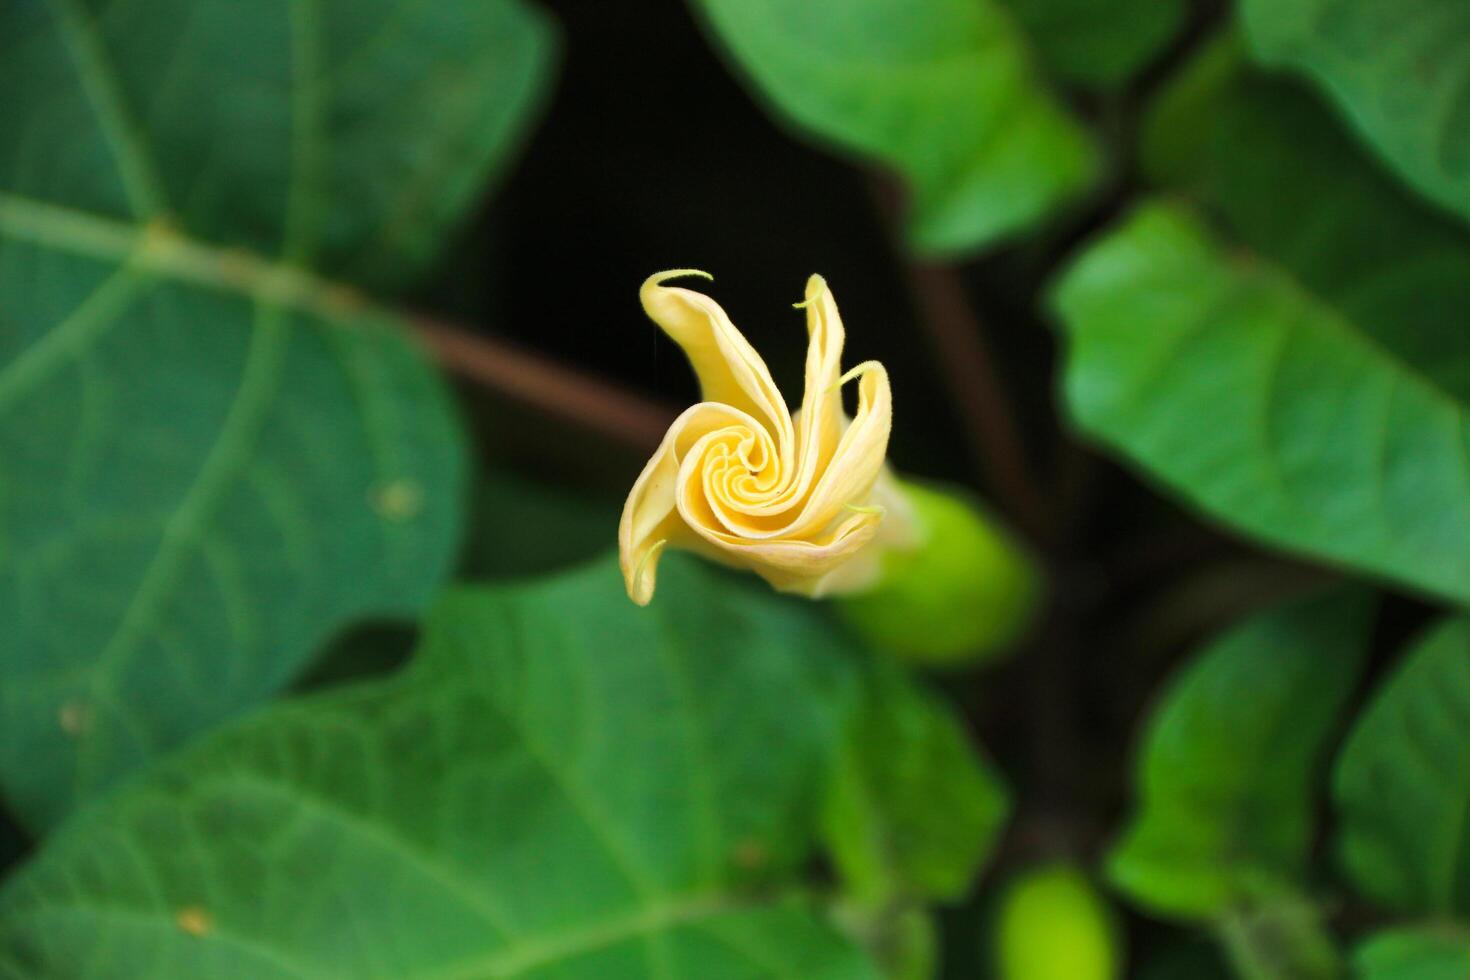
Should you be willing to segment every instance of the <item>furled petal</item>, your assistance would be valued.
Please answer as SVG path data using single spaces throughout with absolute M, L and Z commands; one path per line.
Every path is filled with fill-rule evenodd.
M 703 400 L 735 407 L 754 416 L 761 424 L 773 428 L 791 438 L 788 409 L 763 360 L 733 324 L 723 309 L 712 298 L 685 288 L 663 286 L 668 279 L 687 276 L 712 277 L 697 270 L 674 270 L 650 276 L 639 290 L 644 311 L 684 350 L 700 382 Z
M 656 575 L 657 556 L 668 542 L 687 547 L 697 539 L 677 511 L 675 496 L 681 457 L 706 434 L 732 424 L 754 426 L 754 420 L 747 414 L 727 405 L 705 402 L 688 408 L 671 426 L 660 446 L 635 482 L 623 509 L 619 530 L 620 563 L 630 597 L 640 605 L 645 605 L 652 597 Z

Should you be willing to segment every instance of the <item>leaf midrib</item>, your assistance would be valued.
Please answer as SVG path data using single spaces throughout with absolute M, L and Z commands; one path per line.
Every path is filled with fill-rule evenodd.
M 469 961 L 451 965 L 429 976 L 434 980 L 477 980 L 484 977 L 509 978 L 519 976 L 555 963 L 614 947 L 623 942 L 649 937 L 676 926 L 694 923 L 729 913 L 743 907 L 730 899 L 718 896 L 694 896 L 675 902 L 645 906 L 629 914 L 613 917 L 538 940 L 522 941 L 513 948 Z
M 172 937 L 180 928 L 167 917 L 128 907 L 97 903 L 89 905 L 49 905 L 27 911 L 26 916 L 36 922 L 50 917 L 118 920 L 136 924 L 139 928 L 154 931 L 165 931 Z M 282 957 L 278 950 L 245 936 L 211 924 L 210 931 L 199 940 L 229 946 L 269 963 L 287 975 L 305 980 L 313 980 L 313 976 L 304 965 Z
M 677 902 L 641 908 L 634 912 L 589 923 L 556 935 L 526 940 L 488 955 L 450 964 L 421 976 L 423 980 L 481 980 L 487 976 L 507 980 L 554 964 L 610 948 L 678 926 L 693 924 L 743 910 L 768 906 L 743 903 L 726 896 L 691 896 Z M 143 929 L 166 929 L 171 935 L 178 929 L 166 916 L 128 907 L 97 903 L 43 906 L 24 913 L 24 917 L 38 920 L 53 916 L 106 918 L 134 922 Z M 286 957 L 277 947 L 221 927 L 215 922 L 208 933 L 197 938 L 197 942 L 226 944 L 248 951 L 304 980 L 317 976 L 307 964 Z
M 0 192 L 0 238 L 51 248 L 85 258 L 130 265 L 135 270 L 161 278 L 239 296 L 251 301 L 305 313 L 339 326 L 368 308 L 388 317 L 396 316 L 351 286 L 324 277 L 295 262 L 274 260 L 243 248 L 216 245 L 186 234 L 165 217 L 142 225 L 10 192 Z

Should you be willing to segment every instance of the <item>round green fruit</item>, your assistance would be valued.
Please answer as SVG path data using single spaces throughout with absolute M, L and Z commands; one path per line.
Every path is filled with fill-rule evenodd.
M 911 550 L 893 549 L 884 556 L 881 578 L 872 590 L 836 600 L 840 616 L 868 641 L 907 660 L 929 666 L 961 666 L 996 658 L 1015 641 L 1028 623 L 1037 604 L 1039 578 L 1030 559 L 998 523 L 959 493 L 906 482 L 902 487 L 915 512 L 920 544 Z
M 1116 926 L 1110 907 L 1081 870 L 1064 863 L 1028 870 L 1013 880 L 1002 897 L 994 937 L 997 974 L 1001 980 L 1113 980 L 1121 975 L 1121 954 Z

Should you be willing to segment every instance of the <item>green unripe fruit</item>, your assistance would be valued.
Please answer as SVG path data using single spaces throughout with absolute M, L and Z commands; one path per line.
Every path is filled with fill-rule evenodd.
M 837 600 L 836 608 L 853 629 L 875 645 L 908 660 L 934 666 L 970 664 L 994 657 L 1015 641 L 1032 616 L 1039 590 L 1035 567 L 1004 529 L 959 494 L 905 482 L 901 486 L 914 511 L 920 543 L 913 549 L 892 549 L 883 556 L 882 575 L 874 589 Z
M 1122 962 L 1117 930 L 1110 907 L 1083 873 L 1071 865 L 1059 864 L 1025 872 L 1012 882 L 1002 898 L 994 937 L 997 972 L 1000 980 L 1114 980 L 1121 975 Z

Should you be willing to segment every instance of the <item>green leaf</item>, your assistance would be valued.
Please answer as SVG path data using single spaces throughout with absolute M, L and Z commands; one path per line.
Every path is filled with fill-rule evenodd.
M 1243 17 L 1255 51 L 1265 63 L 1294 68 L 1324 89 L 1378 153 L 1421 193 L 1470 219 L 1470 53 L 1470 7 L 1460 0 L 1242 0 Z
M 1357 567 L 1460 600 L 1470 600 L 1470 427 L 1462 395 L 1383 349 L 1371 336 L 1280 269 L 1230 253 L 1191 213 L 1158 203 L 1141 208 L 1069 270 L 1056 299 L 1071 336 L 1065 384 L 1070 411 L 1084 428 L 1125 452 L 1202 509 L 1274 545 Z
M 1342 980 L 1347 974 L 1342 954 L 1325 924 L 1322 911 L 1311 901 L 1289 892 L 1230 912 L 1218 925 L 1219 937 L 1238 980 Z
M 389 287 L 420 271 L 521 130 L 544 76 L 551 39 L 544 19 L 514 1 L 465 6 L 392 0 L 149 1 L 23 0 L 0 9 L 0 326 L 0 703 L 0 781 L 24 820 L 41 828 L 153 756 L 280 689 L 322 641 L 355 617 L 414 614 L 449 570 L 460 523 L 463 444 L 445 388 L 397 321 L 327 274 Z
M 1458 600 L 1470 600 L 1470 335 L 1463 326 L 1470 309 L 1470 243 L 1455 227 L 1422 209 L 1354 149 L 1316 105 L 1293 88 L 1241 78 L 1228 48 L 1217 48 L 1169 94 L 1159 109 L 1145 153 L 1155 178 L 1191 192 L 1240 246 L 1226 245 L 1206 222 L 1176 206 L 1148 204 L 1091 247 L 1062 280 L 1053 298 L 1070 335 L 1065 388 L 1071 414 L 1083 428 L 1135 460 L 1171 488 L 1215 517 L 1273 545 L 1354 567 Z
M 1060 77 L 1077 84 L 1112 87 L 1121 85 L 1158 56 L 1183 25 L 1187 8 L 1182 0 L 1001 0 L 1014 15 L 1047 68 Z
M 415 663 L 401 676 L 272 707 L 209 738 L 68 823 L 0 893 L 0 947 L 40 977 L 80 977 L 104 955 L 111 975 L 156 978 L 233 977 L 552 978 L 735 977 L 874 978 L 873 969 L 796 897 L 781 898 L 812 842 L 808 816 L 848 692 L 847 650 L 814 609 L 746 588 L 721 573 L 676 557 L 661 577 L 658 600 L 646 610 L 628 603 L 612 561 L 530 585 L 460 590 L 438 604 Z
M 910 237 L 915 248 L 927 252 L 948 252 L 982 246 L 1038 222 L 1080 194 L 1097 176 L 1099 157 L 1088 136 L 1042 86 L 1018 30 L 994 0 L 695 0 L 724 46 L 778 116 L 822 142 L 891 167 L 906 177 L 912 195 Z
M 855 902 L 837 901 L 828 912 L 840 930 L 868 954 L 885 980 L 937 980 L 941 955 L 939 931 L 935 915 L 922 905 L 908 902 L 898 902 L 882 908 Z
M 1443 624 L 1413 646 L 1404 663 L 1359 718 L 1339 758 L 1334 778 L 1334 795 L 1339 817 L 1341 854 L 1349 876 L 1362 894 L 1399 912 L 1470 916 L 1470 620 L 1458 619 Z
M 963 898 L 1001 831 L 1009 810 L 1009 799 L 997 773 L 978 755 L 955 715 L 939 699 L 919 688 L 892 664 L 874 657 L 867 673 L 864 699 L 845 735 L 823 811 L 824 838 L 852 896 L 876 906 L 898 899 L 953 901 Z
M 1370 604 L 1358 593 L 1333 593 L 1264 612 L 1236 627 L 1205 648 L 1170 687 L 1154 713 L 1138 760 L 1138 811 L 1107 861 L 1110 878 L 1129 898 L 1159 914 L 1190 919 L 1217 918 L 1236 908 L 1289 894 L 1304 871 L 1313 835 L 1313 781 L 1336 719 L 1357 678 L 1366 648 Z
M 1470 935 L 1455 926 L 1391 929 L 1374 934 L 1358 946 L 1354 956 L 1355 976 L 1363 980 L 1461 980 L 1470 975 Z

